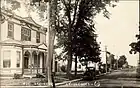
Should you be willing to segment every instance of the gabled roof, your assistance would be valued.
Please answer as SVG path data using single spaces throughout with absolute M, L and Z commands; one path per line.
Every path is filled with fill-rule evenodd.
M 31 18 L 33 17 L 24 17 L 23 20 L 27 22 L 36 26 L 40 27 L 42 26 L 38 24 Z
M 44 43 L 41 44 L 37 46 L 39 47 L 37 48 L 42 49 L 46 49 L 47 51 L 47 45 Z
M 24 21 L 38 27 L 42 27 L 42 26 L 35 22 L 32 18 L 33 17 L 22 17 L 12 13 L 7 12 L 4 10 L 2 10 L 2 14 L 7 15 L 5 16 L 10 16 L 14 18 L 19 20 L 20 21 Z

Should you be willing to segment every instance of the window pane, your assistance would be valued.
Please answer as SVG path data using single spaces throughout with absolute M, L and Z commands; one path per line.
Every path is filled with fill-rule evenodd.
M 14 38 L 12 37 L 14 37 L 13 33 L 14 35 L 14 24 L 10 22 L 8 22 L 8 37 Z
M 11 65 L 10 52 L 11 51 L 4 51 L 3 54 L 3 67 L 5 68 L 9 68 Z
M 19 55 L 21 55 L 20 51 L 17 51 L 17 67 L 20 67 L 20 62 L 21 56 Z
M 12 31 L 8 31 L 8 37 L 12 37 Z
M 21 40 L 22 39 L 24 41 L 31 41 L 31 30 L 30 30 L 26 28 L 22 28 Z
M 10 60 L 3 60 L 3 67 L 5 68 L 9 68 L 11 65 Z
M 36 42 L 39 43 L 40 43 L 40 33 L 38 32 L 36 32 Z
M 31 30 L 29 30 L 29 36 L 28 34 L 29 37 L 29 41 L 31 41 Z

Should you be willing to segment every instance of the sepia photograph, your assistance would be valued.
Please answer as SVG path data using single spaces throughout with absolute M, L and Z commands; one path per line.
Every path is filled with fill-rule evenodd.
M 0 88 L 140 88 L 140 31 L 139 8 L 140 0 L 0 0 Z

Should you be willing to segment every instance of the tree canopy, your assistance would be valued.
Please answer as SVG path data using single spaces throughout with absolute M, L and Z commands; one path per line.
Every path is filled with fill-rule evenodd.
M 129 52 L 131 55 L 133 51 L 135 55 L 138 51 L 140 54 L 140 34 L 139 34 L 137 34 L 136 37 L 138 41 L 137 42 L 133 42 L 128 46 L 131 46 L 131 50 Z M 140 33 L 140 26 L 139 27 L 139 33 Z M 140 21 L 139 24 L 140 25 Z
M 94 62 L 100 61 L 100 57 L 99 56 L 100 54 L 99 45 L 96 40 L 97 34 L 95 33 L 96 31 L 95 27 L 94 18 L 96 15 L 102 11 L 105 17 L 109 18 L 109 13 L 106 8 L 107 4 L 113 7 L 115 5 L 111 4 L 111 1 L 107 0 L 72 0 L 72 2 L 70 3 L 66 2 L 65 0 L 60 0 L 60 2 L 62 1 L 64 8 L 61 7 L 64 13 L 60 15 L 59 14 L 59 19 L 60 23 L 58 32 L 57 37 L 58 37 L 57 42 L 58 40 L 57 46 L 60 47 L 58 48 L 63 47 L 63 52 L 61 53 L 65 53 L 65 51 L 67 55 L 69 51 L 69 41 L 71 41 L 72 56 L 78 56 L 81 58 L 85 57 L 84 58 L 85 60 L 96 61 Z M 69 32 L 67 31 L 71 30 L 71 40 L 69 40 L 69 35 L 68 37 Z M 68 19 L 68 17 L 71 18 L 71 22 L 69 23 Z M 68 25 L 70 24 L 71 25 L 71 29 L 68 28 Z M 69 13 L 72 15 L 68 16 L 68 14 Z M 66 9 L 69 7 L 70 5 L 70 9 Z
M 123 67 L 123 65 L 127 63 L 127 59 L 125 55 L 124 55 L 120 56 L 120 57 L 118 61 L 118 67 Z

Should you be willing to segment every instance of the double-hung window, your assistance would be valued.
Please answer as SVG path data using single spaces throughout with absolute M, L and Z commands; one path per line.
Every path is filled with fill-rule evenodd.
M 21 31 L 21 40 L 24 41 L 31 41 L 31 30 L 26 28 L 22 28 Z
M 11 66 L 11 51 L 9 50 L 7 50 L 3 52 L 3 68 L 10 68 Z
M 8 22 L 8 37 L 10 38 L 14 38 L 14 24 L 12 22 Z
M 20 65 L 21 53 L 20 51 L 17 51 L 17 62 L 16 66 L 19 67 L 20 67 Z
M 36 42 L 39 43 L 40 43 L 40 33 L 38 32 L 36 32 Z

